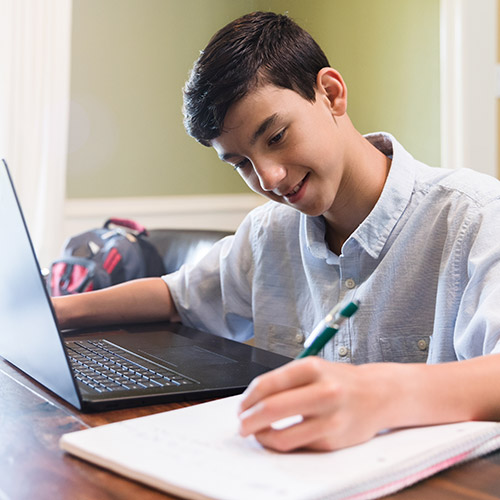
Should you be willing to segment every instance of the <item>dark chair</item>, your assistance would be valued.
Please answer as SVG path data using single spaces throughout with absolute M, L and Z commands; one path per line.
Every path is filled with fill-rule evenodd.
M 167 274 L 176 271 L 185 263 L 192 263 L 204 256 L 215 242 L 233 233 L 229 231 L 216 230 L 176 229 L 153 229 L 148 231 L 149 235 L 149 240 L 158 250 L 163 259 Z

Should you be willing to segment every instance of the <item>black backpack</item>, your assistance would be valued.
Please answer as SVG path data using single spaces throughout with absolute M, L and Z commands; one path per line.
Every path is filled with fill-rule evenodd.
M 138 278 L 158 276 L 165 274 L 165 270 L 162 258 L 156 249 L 147 239 L 147 230 L 135 221 L 124 219 L 113 218 L 106 221 L 102 228 L 87 231 L 70 238 L 65 244 L 61 258 L 52 263 L 47 281 L 47 285 L 51 296 L 57 296 L 73 294 L 105 288 L 112 285 Z

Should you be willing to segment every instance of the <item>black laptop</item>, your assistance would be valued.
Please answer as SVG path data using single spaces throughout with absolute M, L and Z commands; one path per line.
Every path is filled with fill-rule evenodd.
M 0 169 L 0 213 L 2 233 L 0 246 L 0 355 L 35 380 L 77 408 L 83 411 L 97 411 L 157 403 L 227 396 L 242 392 L 254 377 L 288 362 L 289 358 L 220 337 L 188 328 L 179 324 L 131 325 L 100 329 L 61 332 L 45 285 L 16 193 L 6 164 L 3 160 Z

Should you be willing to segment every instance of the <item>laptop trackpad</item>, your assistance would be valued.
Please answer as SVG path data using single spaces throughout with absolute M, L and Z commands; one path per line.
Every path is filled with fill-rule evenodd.
M 235 360 L 219 354 L 214 353 L 199 346 L 192 345 L 190 346 L 169 347 L 163 352 L 156 347 L 152 353 L 147 349 L 140 349 L 141 352 L 161 362 L 165 362 L 171 365 L 181 367 L 206 365 L 217 365 L 237 362 Z

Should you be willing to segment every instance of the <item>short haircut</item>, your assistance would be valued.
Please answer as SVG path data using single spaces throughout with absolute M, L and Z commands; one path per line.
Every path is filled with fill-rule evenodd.
M 323 51 L 310 35 L 287 16 L 268 12 L 254 12 L 237 19 L 225 26 L 214 35 L 195 63 L 184 89 L 184 124 L 188 133 L 203 145 L 210 146 L 212 140 L 221 135 L 225 116 L 230 106 L 242 98 L 250 91 L 264 84 L 270 84 L 295 91 L 311 102 L 315 101 L 316 80 L 318 72 L 323 68 L 330 65 Z

